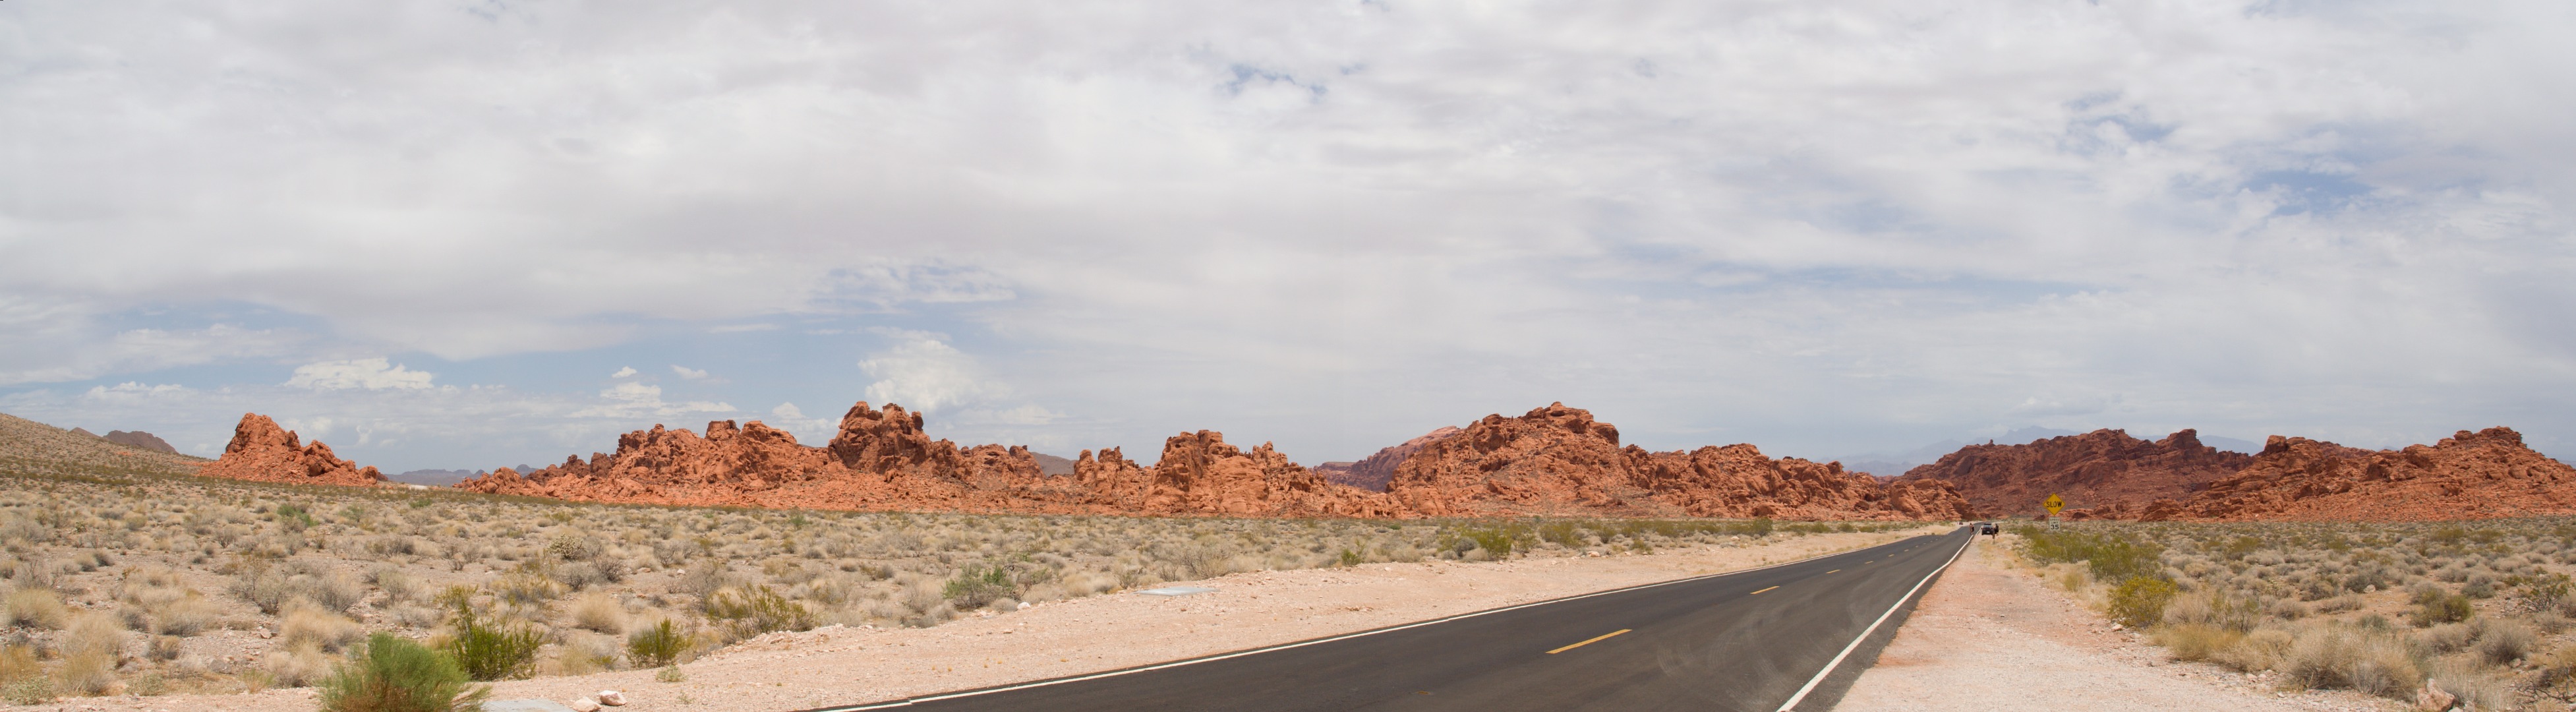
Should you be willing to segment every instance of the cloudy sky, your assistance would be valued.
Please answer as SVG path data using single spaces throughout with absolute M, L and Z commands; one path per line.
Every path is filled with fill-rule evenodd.
M 626 429 L 759 418 L 818 443 L 853 401 L 925 408 L 934 435 L 1060 452 L 1117 445 L 1150 461 L 1164 435 L 1209 427 L 1312 463 L 1353 458 L 1437 426 L 1559 402 L 1588 408 L 1649 448 L 1752 442 L 1775 454 L 1842 457 L 2030 426 L 2313 436 L 2384 448 L 2503 423 L 2546 451 L 2576 455 L 2576 65 L 2576 5 L 2564 2 L 2188 2 L 2077 1 L 1058 3 L 614 3 L 551 0 L 23 2 L 0 3 L 0 411 L 64 426 L 151 430 L 192 453 L 218 453 L 241 412 L 262 412 L 385 469 L 486 468 L 607 450 Z

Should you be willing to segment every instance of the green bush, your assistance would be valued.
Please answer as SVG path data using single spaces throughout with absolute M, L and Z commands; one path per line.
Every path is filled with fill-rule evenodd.
M 2465 595 L 2442 593 L 2426 596 L 2418 596 L 2415 608 L 2410 611 L 2410 617 L 2416 627 L 2425 627 L 2438 624 L 2464 621 L 2474 615 L 2470 599 Z
M 2017 528 L 2015 533 L 2025 538 L 2025 554 L 2042 562 L 2085 562 L 2095 579 L 2105 581 L 2122 581 L 2141 576 L 2156 577 L 2161 569 L 2162 546 L 2114 534 L 2091 534 L 2073 531 L 2051 531 L 2028 526 Z
M 301 531 L 315 525 L 316 521 L 305 509 L 293 504 L 280 504 L 275 513 L 277 521 L 290 531 Z
M 943 596 L 955 603 L 958 608 L 968 610 L 979 608 L 1000 599 L 1016 596 L 1020 591 L 1007 568 L 1000 565 L 973 564 L 965 567 L 943 587 Z
M 440 650 L 472 680 L 481 681 L 499 680 L 522 676 L 533 662 L 543 641 L 541 634 L 523 625 L 497 624 L 482 620 L 469 604 L 456 606 L 452 635 L 440 645 Z
M 708 617 L 722 625 L 736 638 L 747 638 L 774 631 L 804 631 L 815 627 L 814 616 L 802 604 L 788 600 L 765 586 L 756 586 L 748 590 L 728 589 L 719 591 L 709 597 L 705 607 Z
M 2160 622 L 2166 607 L 2180 591 L 2175 584 L 2160 579 L 2137 575 L 2128 579 L 2112 590 L 2108 614 L 2113 620 L 2125 626 L 2139 629 Z
M 339 666 L 335 674 L 321 683 L 320 708 L 326 712 L 466 712 L 478 709 L 491 692 L 489 686 L 468 686 L 466 673 L 451 660 L 409 640 L 379 632 L 369 638 L 360 654 Z
M 629 636 L 628 650 L 631 662 L 638 667 L 660 667 L 672 664 L 690 645 L 690 641 L 671 620 L 664 619 L 652 626 L 638 630 Z
M 1462 531 L 1463 536 L 1475 543 L 1478 548 L 1497 558 L 1507 556 L 1514 551 L 1515 545 L 1513 533 L 1504 528 L 1478 528 Z

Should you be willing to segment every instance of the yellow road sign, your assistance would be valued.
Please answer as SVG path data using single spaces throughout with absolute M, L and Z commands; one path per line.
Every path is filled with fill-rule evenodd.
M 2064 506 L 2064 501 L 2058 494 L 2051 494 L 2042 503 L 2045 509 L 2052 515 L 2057 514 Z

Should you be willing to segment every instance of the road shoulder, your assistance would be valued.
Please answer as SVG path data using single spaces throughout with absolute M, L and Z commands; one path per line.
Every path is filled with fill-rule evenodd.
M 2007 712 L 2017 710 L 2140 710 L 2215 709 L 2283 711 L 2404 709 L 2393 702 L 2350 692 L 2273 692 L 2249 676 L 2205 664 L 2169 662 L 2161 649 L 2128 632 L 2113 630 L 2108 620 L 2014 565 L 2002 542 L 1982 537 L 1926 593 L 1891 642 L 1834 707 L 1841 712 Z

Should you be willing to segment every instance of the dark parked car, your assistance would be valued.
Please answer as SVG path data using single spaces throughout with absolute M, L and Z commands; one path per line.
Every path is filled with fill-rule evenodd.
M 1990 522 L 1981 523 L 1979 533 L 1987 535 L 1994 535 L 1999 533 L 1999 527 L 1996 523 Z

